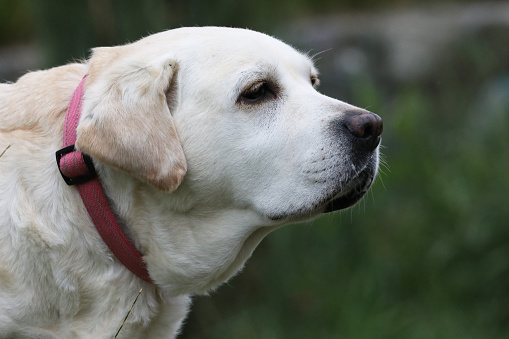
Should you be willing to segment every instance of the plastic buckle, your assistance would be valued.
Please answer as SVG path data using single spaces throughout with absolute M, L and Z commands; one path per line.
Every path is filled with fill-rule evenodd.
M 70 153 L 75 151 L 75 145 L 71 145 L 61 149 L 56 152 L 56 159 L 58 168 L 63 178 L 67 185 L 77 185 L 82 184 L 89 181 L 93 179 L 97 176 L 96 171 L 91 158 L 87 155 L 80 152 L 82 156 L 83 161 L 86 166 L 88 170 L 88 173 L 74 178 L 66 176 L 61 169 L 60 161 L 63 156 Z

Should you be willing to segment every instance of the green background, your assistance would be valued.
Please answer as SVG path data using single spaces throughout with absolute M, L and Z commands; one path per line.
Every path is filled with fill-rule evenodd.
M 350 210 L 323 216 L 314 222 L 288 226 L 269 235 L 256 250 L 243 272 L 207 297 L 197 297 L 180 338 L 496 338 L 509 338 L 509 193 L 509 23 L 494 22 L 474 27 L 465 27 L 435 55 L 435 62 L 418 77 L 406 76 L 396 77 L 385 69 L 391 46 L 372 30 L 363 32 L 348 43 L 369 50 L 367 66 L 344 75 L 333 70 L 341 44 L 320 55 L 316 62 L 323 75 L 321 92 L 375 112 L 384 119 L 383 154 L 385 164 L 372 190 L 362 202 Z M 245 27 L 273 34 L 306 51 L 318 52 L 323 46 L 294 32 L 327 19 L 361 15 L 372 18 L 410 10 L 429 14 L 430 8 L 468 8 L 474 2 L 341 0 L 236 1 L 232 0 L 120 1 L 95 0 L 83 1 L 18 1 L 0 0 L 0 51 L 7 53 L 17 46 L 36 46 L 38 67 L 48 67 L 87 57 L 90 47 L 125 43 L 164 29 L 193 25 L 220 25 Z M 435 32 L 420 31 L 414 41 L 423 45 L 441 37 Z M 21 72 L 1 73 L 2 81 L 14 81 Z M 327 26 L 314 27 L 328 35 Z

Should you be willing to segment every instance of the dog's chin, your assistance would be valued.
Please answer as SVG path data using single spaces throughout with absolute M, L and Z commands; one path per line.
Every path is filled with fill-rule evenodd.
M 376 174 L 376 170 L 369 166 L 352 178 L 347 180 L 330 193 L 309 206 L 303 207 L 293 211 L 288 211 L 282 214 L 270 215 L 269 219 L 273 221 L 295 222 L 299 222 L 311 219 L 321 214 L 332 212 L 348 208 L 353 206 L 362 199 L 364 195 L 368 192 L 374 180 Z
M 373 182 L 375 175 L 371 169 L 367 169 L 363 171 L 347 184 L 345 188 L 341 190 L 341 192 L 333 197 L 333 198 L 326 203 L 322 213 L 327 213 L 336 211 L 348 208 L 353 206 L 362 199 L 369 190 Z

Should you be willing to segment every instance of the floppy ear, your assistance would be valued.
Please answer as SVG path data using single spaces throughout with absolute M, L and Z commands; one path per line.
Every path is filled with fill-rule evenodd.
M 136 59 L 129 53 L 128 46 L 94 49 L 90 64 L 90 71 L 85 88 L 82 114 L 77 130 L 76 148 L 100 161 L 124 171 L 141 180 L 163 191 L 170 192 L 176 189 L 182 181 L 187 169 L 186 161 L 168 105 L 168 96 L 175 93 L 177 84 L 176 78 L 177 66 L 176 62 L 169 60 L 160 60 L 147 63 Z

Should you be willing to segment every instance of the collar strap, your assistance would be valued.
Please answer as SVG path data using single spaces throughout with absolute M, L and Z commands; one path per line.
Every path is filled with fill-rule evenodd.
M 84 86 L 88 75 L 85 75 L 73 94 L 66 113 L 63 137 L 63 148 L 56 152 L 57 164 L 61 174 L 67 184 L 76 186 L 90 217 L 103 240 L 119 261 L 138 277 L 146 281 L 153 283 L 141 254 L 132 243 L 121 228 L 113 211 L 95 170 L 92 160 L 89 156 L 76 150 L 74 146 L 76 139 L 76 130 L 82 110 L 82 100 L 84 93 Z

